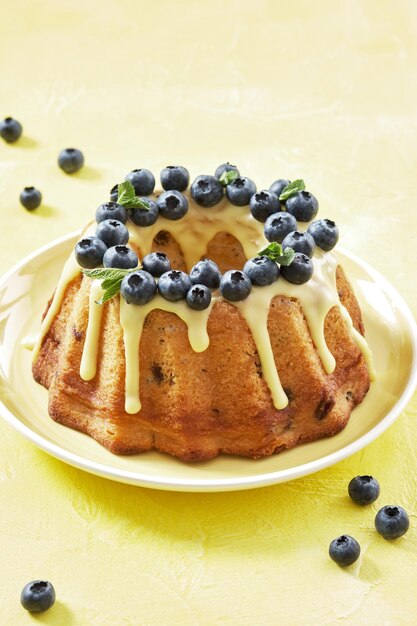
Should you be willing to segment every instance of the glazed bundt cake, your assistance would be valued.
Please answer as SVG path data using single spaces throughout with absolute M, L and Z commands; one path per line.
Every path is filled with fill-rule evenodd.
M 301 181 L 276 180 L 269 189 L 257 192 L 254 182 L 240 175 L 236 167 L 224 163 L 213 176 L 198 176 L 188 192 L 189 176 L 185 167 L 166 167 L 161 174 L 162 192 L 154 193 L 155 179 L 147 169 L 135 170 L 111 190 L 111 200 L 97 208 L 96 221 L 88 226 L 67 262 L 46 311 L 34 351 L 33 374 L 36 381 L 49 389 L 49 414 L 55 421 L 89 435 L 115 454 L 134 454 L 155 449 L 188 461 L 206 461 L 221 453 L 259 458 L 337 433 L 345 426 L 354 407 L 365 397 L 372 375 L 371 355 L 365 340 L 360 308 L 335 254 L 331 251 L 338 239 L 337 227 L 331 220 L 314 220 L 319 204 Z

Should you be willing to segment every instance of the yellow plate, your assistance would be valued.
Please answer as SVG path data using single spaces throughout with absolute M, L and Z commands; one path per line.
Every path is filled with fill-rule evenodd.
M 33 381 L 31 373 L 31 353 L 23 346 L 25 338 L 38 332 L 42 312 L 53 291 L 65 260 L 79 237 L 78 232 L 51 243 L 25 259 L 9 272 L 0 283 L 0 335 L 1 357 L 0 384 L 0 413 L 13 427 L 42 449 L 65 462 L 95 474 L 122 482 L 166 490 L 197 491 L 225 491 L 251 488 L 287 481 L 319 470 L 335 463 L 358 451 L 377 437 L 398 417 L 413 393 L 417 378 L 417 335 L 414 320 L 403 300 L 386 280 L 368 265 L 340 249 L 337 254 L 346 270 L 362 308 L 367 338 L 374 356 L 377 377 L 363 403 L 355 409 L 346 428 L 336 436 L 298 447 L 266 459 L 256 461 L 235 457 L 220 457 L 205 463 L 188 465 L 168 456 L 155 452 L 126 457 L 115 456 L 89 437 L 58 424 L 49 418 L 47 408 L 47 391 Z

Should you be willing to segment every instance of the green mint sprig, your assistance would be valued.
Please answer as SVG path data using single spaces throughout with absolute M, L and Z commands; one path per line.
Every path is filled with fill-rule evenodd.
M 225 187 L 231 183 L 235 180 L 240 176 L 239 172 L 236 170 L 231 170 L 229 171 L 224 171 L 221 175 L 219 179 L 220 183 Z
M 126 209 L 139 208 L 149 210 L 150 208 L 150 203 L 146 199 L 137 197 L 133 184 L 129 181 L 124 181 L 118 185 L 118 196 L 117 203 L 123 205 Z
M 284 250 L 282 249 L 282 245 L 276 242 L 273 242 L 258 252 L 258 255 L 267 257 L 279 264 L 285 266 L 290 265 L 294 259 L 295 253 L 293 249 L 289 247 Z
M 83 268 L 82 273 L 92 279 L 102 279 L 102 284 L 103 294 L 102 298 L 98 301 L 96 303 L 101 305 L 108 301 L 119 293 L 123 278 L 137 269 L 138 268 L 132 269 L 100 268 L 89 270 Z
M 279 201 L 284 201 L 297 193 L 297 192 L 305 190 L 305 184 L 303 179 L 297 179 L 288 184 L 282 191 L 279 197 Z

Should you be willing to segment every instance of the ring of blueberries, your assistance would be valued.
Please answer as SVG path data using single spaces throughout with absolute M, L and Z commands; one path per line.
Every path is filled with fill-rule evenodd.
M 203 259 L 192 268 L 189 275 L 172 268 L 165 254 L 158 252 L 148 254 L 143 258 L 141 269 L 136 253 L 128 247 L 129 233 L 126 224 L 128 220 L 144 228 L 155 223 L 159 216 L 172 220 L 179 220 L 187 213 L 189 204 L 184 192 L 190 184 L 190 176 L 186 167 L 174 165 L 165 167 L 159 175 L 163 191 L 155 200 L 149 197 L 155 190 L 155 178 L 151 171 L 143 168 L 132 170 L 124 179 L 132 184 L 137 197 L 146 203 L 147 209 L 139 205 L 129 209 L 118 203 L 119 189 L 117 184 L 110 190 L 110 200 L 100 205 L 96 211 L 97 228 L 94 235 L 83 238 L 75 247 L 76 260 L 82 268 L 93 269 L 101 266 L 133 271 L 122 281 L 120 291 L 127 303 L 146 304 L 158 293 L 170 301 L 185 300 L 192 309 L 201 310 L 208 307 L 211 301 L 211 290 L 219 289 L 223 298 L 232 302 L 244 300 L 249 294 L 253 286 L 264 286 L 272 284 L 280 277 L 293 284 L 304 284 L 312 277 L 314 268 L 312 258 L 317 247 L 326 252 L 333 249 L 339 238 L 338 228 L 333 221 L 326 219 L 313 220 L 318 212 L 318 202 L 314 195 L 304 189 L 304 181 L 275 180 L 269 188 L 258 192 L 254 182 L 241 174 L 235 165 L 224 163 L 218 167 L 213 175 L 199 175 L 190 185 L 190 194 L 196 203 L 208 209 L 219 203 L 226 195 L 230 203 L 239 206 L 248 206 L 252 217 L 264 224 L 264 233 L 268 242 L 281 245 L 283 251 L 290 247 L 295 253 L 290 265 L 281 265 L 267 256 L 257 256 L 248 260 L 242 270 L 230 270 L 222 275 L 217 265 L 211 259 Z M 305 232 L 297 230 L 298 222 L 311 222 Z M 303 186 L 287 192 L 299 181 Z

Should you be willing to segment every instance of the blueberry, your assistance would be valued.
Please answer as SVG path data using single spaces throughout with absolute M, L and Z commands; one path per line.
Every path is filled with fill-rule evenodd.
M 0 136 L 8 143 L 12 143 L 18 140 L 22 133 L 22 125 L 16 120 L 11 117 L 7 117 L 2 121 L 0 123 Z
M 166 254 L 159 252 L 151 252 L 145 256 L 142 260 L 142 265 L 143 269 L 150 273 L 153 277 L 159 277 L 163 274 L 171 269 L 171 264 Z
M 189 183 L 190 177 L 188 170 L 184 167 L 180 166 L 166 166 L 161 172 L 160 178 L 163 189 L 168 190 L 176 190 L 180 192 L 185 191 L 187 188 Z
M 265 222 L 267 218 L 278 211 L 279 211 L 280 205 L 278 198 L 275 193 L 264 189 L 263 191 L 256 193 L 250 198 L 250 202 L 249 204 L 251 213 L 254 218 L 261 222 Z
M 81 169 L 84 163 L 84 158 L 83 153 L 78 149 L 72 148 L 68 148 L 61 151 L 58 157 L 58 165 L 64 172 L 69 174 L 74 173 L 80 169 Z
M 260 286 L 265 286 L 271 284 L 278 279 L 279 273 L 279 268 L 276 262 L 265 256 L 257 256 L 247 261 L 244 266 L 243 271 L 250 279 L 253 285 Z
M 287 187 L 290 183 L 292 181 L 285 179 L 277 179 L 277 180 L 273 182 L 270 186 L 269 190 L 276 194 L 278 198 L 286 186 Z
M 157 202 L 159 213 L 164 217 L 171 220 L 177 220 L 182 218 L 188 211 L 188 202 L 184 195 L 178 191 L 173 190 L 163 192 L 158 198 Z
M 110 193 L 110 200 L 114 202 L 117 202 L 118 198 L 118 184 L 116 184 L 111 188 Z
M 348 486 L 348 492 L 351 499 L 356 503 L 362 505 L 371 504 L 379 497 L 380 491 L 380 487 L 378 481 L 371 476 L 365 475 L 361 476 L 357 476 L 351 480 Z
M 129 274 L 122 279 L 120 291 L 125 301 L 129 304 L 143 305 L 151 301 L 157 292 L 157 288 L 155 280 L 147 271 L 139 270 Z
M 108 248 L 103 257 L 103 265 L 108 268 L 131 269 L 138 267 L 138 258 L 135 252 L 127 246 L 121 245 L 116 245 Z
M 209 259 L 203 259 L 194 265 L 190 272 L 191 284 L 202 284 L 210 288 L 215 289 L 219 287 L 221 278 L 221 273 L 216 263 Z
M 339 566 L 345 567 L 353 564 L 359 557 L 361 551 L 359 543 L 352 537 L 348 535 L 343 535 L 331 541 L 329 548 L 329 554 L 333 561 L 335 561 Z
M 252 284 L 250 279 L 242 271 L 236 270 L 229 270 L 223 274 L 220 284 L 221 295 L 226 299 L 233 302 L 246 299 L 252 290 Z
M 282 277 L 286 279 L 289 282 L 295 284 L 302 284 L 307 282 L 313 274 L 314 268 L 313 264 L 310 258 L 304 254 L 297 252 L 292 262 L 289 266 L 285 266 L 281 265 L 280 270 Z
M 99 223 L 96 230 L 95 235 L 105 243 L 108 247 L 118 245 L 123 245 L 127 243 L 129 239 L 129 233 L 127 228 L 121 221 L 108 219 Z
M 147 209 L 136 207 L 129 211 L 131 221 L 133 221 L 136 225 L 144 227 L 153 225 L 157 221 L 159 214 L 159 209 L 157 203 L 149 198 L 142 197 L 141 199 L 147 201 L 149 209 Z
M 313 238 L 309 233 L 305 232 L 294 231 L 286 235 L 282 242 L 282 248 L 284 249 L 290 247 L 296 252 L 299 252 L 304 254 L 311 258 L 314 254 L 315 248 L 315 242 Z
M 159 292 L 166 300 L 173 301 L 177 301 L 185 298 L 191 286 L 191 282 L 189 276 L 184 272 L 177 270 L 171 270 L 166 272 L 159 278 L 158 287 Z
M 21 603 L 24 608 L 30 612 L 37 613 L 44 612 L 54 605 L 56 594 L 53 585 L 48 581 L 35 580 L 25 585 L 21 593 Z
M 128 174 L 126 175 L 125 179 L 131 182 L 135 188 L 135 192 L 137 196 L 146 196 L 152 194 L 154 190 L 155 186 L 155 179 L 152 173 L 148 170 L 142 168 L 133 170 Z
M 268 241 L 281 243 L 287 235 L 297 229 L 297 221 L 294 216 L 287 212 L 283 211 L 269 216 L 265 221 L 264 232 L 265 236 Z
M 114 202 L 110 201 L 99 206 L 96 211 L 96 218 L 97 224 L 105 220 L 110 219 L 116 220 L 125 224 L 127 220 L 127 212 L 125 207 Z
M 217 179 L 221 179 L 220 178 L 224 172 L 235 171 L 239 174 L 239 171 L 237 167 L 228 162 L 218 166 L 215 172 L 215 176 Z
M 249 204 L 251 198 L 256 192 L 256 187 L 255 183 L 251 179 L 239 177 L 230 183 L 226 188 L 226 193 L 229 200 L 233 205 L 242 206 Z
M 20 195 L 20 202 L 26 209 L 30 211 L 35 209 L 39 207 L 42 200 L 42 196 L 39 190 L 32 186 L 24 188 Z
M 386 539 L 395 539 L 400 537 L 406 533 L 409 527 L 409 518 L 407 512 L 400 506 L 388 505 L 390 506 L 385 506 L 379 510 L 375 518 L 375 526 L 377 531 Z
M 107 249 L 106 244 L 99 238 L 92 236 L 88 236 L 78 242 L 75 247 L 75 254 L 78 264 L 85 269 L 92 269 L 101 265 L 103 261 L 103 257 Z
M 304 191 L 299 191 L 285 201 L 285 209 L 290 213 L 299 221 L 307 222 L 315 218 L 318 211 L 319 205 L 317 199 L 310 192 Z
M 223 197 L 224 190 L 222 185 L 216 177 L 208 175 L 199 175 L 194 181 L 191 186 L 191 194 L 194 200 L 200 205 L 207 208 L 211 207 L 220 202 Z
M 333 249 L 338 241 L 339 237 L 339 231 L 334 221 L 327 219 L 313 221 L 308 227 L 307 232 L 312 235 L 315 241 L 316 245 L 325 251 L 329 251 Z
M 186 297 L 187 303 L 192 309 L 197 310 L 201 310 L 206 309 L 210 305 L 211 299 L 211 294 L 210 289 L 206 286 L 202 284 L 194 284 L 188 291 Z

